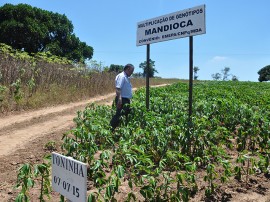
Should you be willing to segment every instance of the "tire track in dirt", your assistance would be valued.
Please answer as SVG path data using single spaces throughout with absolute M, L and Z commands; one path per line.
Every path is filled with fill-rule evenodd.
M 64 105 L 46 108 L 35 111 L 29 112 L 25 112 L 21 114 L 16 115 L 12 115 L 5 117 L 0 118 L 0 156 L 13 154 L 17 150 L 33 140 L 38 137 L 45 136 L 50 133 L 55 133 L 64 129 L 73 126 L 73 118 L 75 117 L 78 110 L 83 110 L 86 105 L 90 103 L 97 102 L 105 102 L 102 104 L 111 104 L 111 102 L 115 93 L 112 93 L 105 96 L 100 96 L 90 99 L 82 101 L 75 103 L 66 104 Z
M 73 120 L 74 116 L 72 113 L 71 115 L 59 116 L 57 116 L 48 121 L 46 121 L 30 126 L 20 129 L 8 134 L 0 136 L 0 156 L 3 155 L 8 155 L 15 151 L 19 148 L 28 143 L 34 139 L 40 136 L 46 135 L 48 133 L 54 133 L 65 128 L 67 128 L 73 125 Z
M 25 112 L 21 114 L 16 115 L 12 115 L 0 118 L 0 132 L 8 128 L 9 129 L 12 127 L 17 127 L 16 125 L 33 121 L 35 119 L 47 116 L 57 115 L 64 112 L 72 110 L 72 112 L 77 109 L 85 106 L 89 103 L 104 100 L 108 98 L 113 97 L 116 93 L 112 93 L 105 96 L 99 96 L 90 100 L 90 99 L 74 103 L 67 104 L 53 107 L 50 107 L 30 112 Z

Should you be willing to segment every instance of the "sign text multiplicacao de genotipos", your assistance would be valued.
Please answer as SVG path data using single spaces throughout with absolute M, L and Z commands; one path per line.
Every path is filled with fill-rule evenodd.
M 169 40 L 191 36 L 202 34 L 206 34 L 205 23 L 205 5 L 199 6 L 169 14 L 144 21 L 137 23 L 137 39 L 136 44 L 137 46 L 154 43 L 162 41 Z

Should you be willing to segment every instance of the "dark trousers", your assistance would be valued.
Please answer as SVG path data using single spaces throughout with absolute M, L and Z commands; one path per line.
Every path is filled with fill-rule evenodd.
M 114 106 L 116 106 L 116 112 L 114 116 L 112 118 L 110 122 L 110 124 L 113 130 L 119 125 L 120 121 L 120 117 L 124 115 L 126 116 L 126 120 L 127 118 L 127 117 L 130 112 L 130 99 L 126 98 L 122 98 L 122 104 L 121 108 L 118 108 L 117 105 L 118 101 L 118 97 L 116 97 L 115 100 Z

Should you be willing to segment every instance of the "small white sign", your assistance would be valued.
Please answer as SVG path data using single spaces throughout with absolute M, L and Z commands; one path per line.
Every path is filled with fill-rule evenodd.
M 53 152 L 52 155 L 52 187 L 54 191 L 58 192 L 62 195 L 66 197 L 68 199 L 73 202 L 86 202 L 87 196 L 87 164 L 81 162 L 74 159 L 70 157 L 67 157 L 57 153 Z
M 199 6 L 180 11 L 158 17 L 137 23 L 137 37 L 136 44 L 137 46 L 154 43 L 169 40 L 180 38 L 197 35 L 204 34 L 206 33 L 205 22 L 205 5 Z

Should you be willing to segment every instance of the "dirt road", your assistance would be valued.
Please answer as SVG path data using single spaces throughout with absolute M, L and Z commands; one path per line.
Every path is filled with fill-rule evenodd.
M 13 115 L 9 116 L 0 118 L 0 156 L 8 155 L 14 152 L 18 149 L 24 147 L 24 145 L 35 139 L 39 137 L 44 136 L 49 133 L 57 133 L 57 132 L 70 127 L 73 125 L 73 119 L 76 115 L 76 111 L 81 110 L 89 103 L 94 102 L 99 102 L 103 101 L 106 103 L 110 104 L 113 96 L 116 94 L 114 93 L 104 96 L 100 96 L 92 99 L 74 103 L 53 107 L 43 109 L 35 111 L 22 113 L 23 114 Z M 105 101 L 106 99 L 109 101 Z

